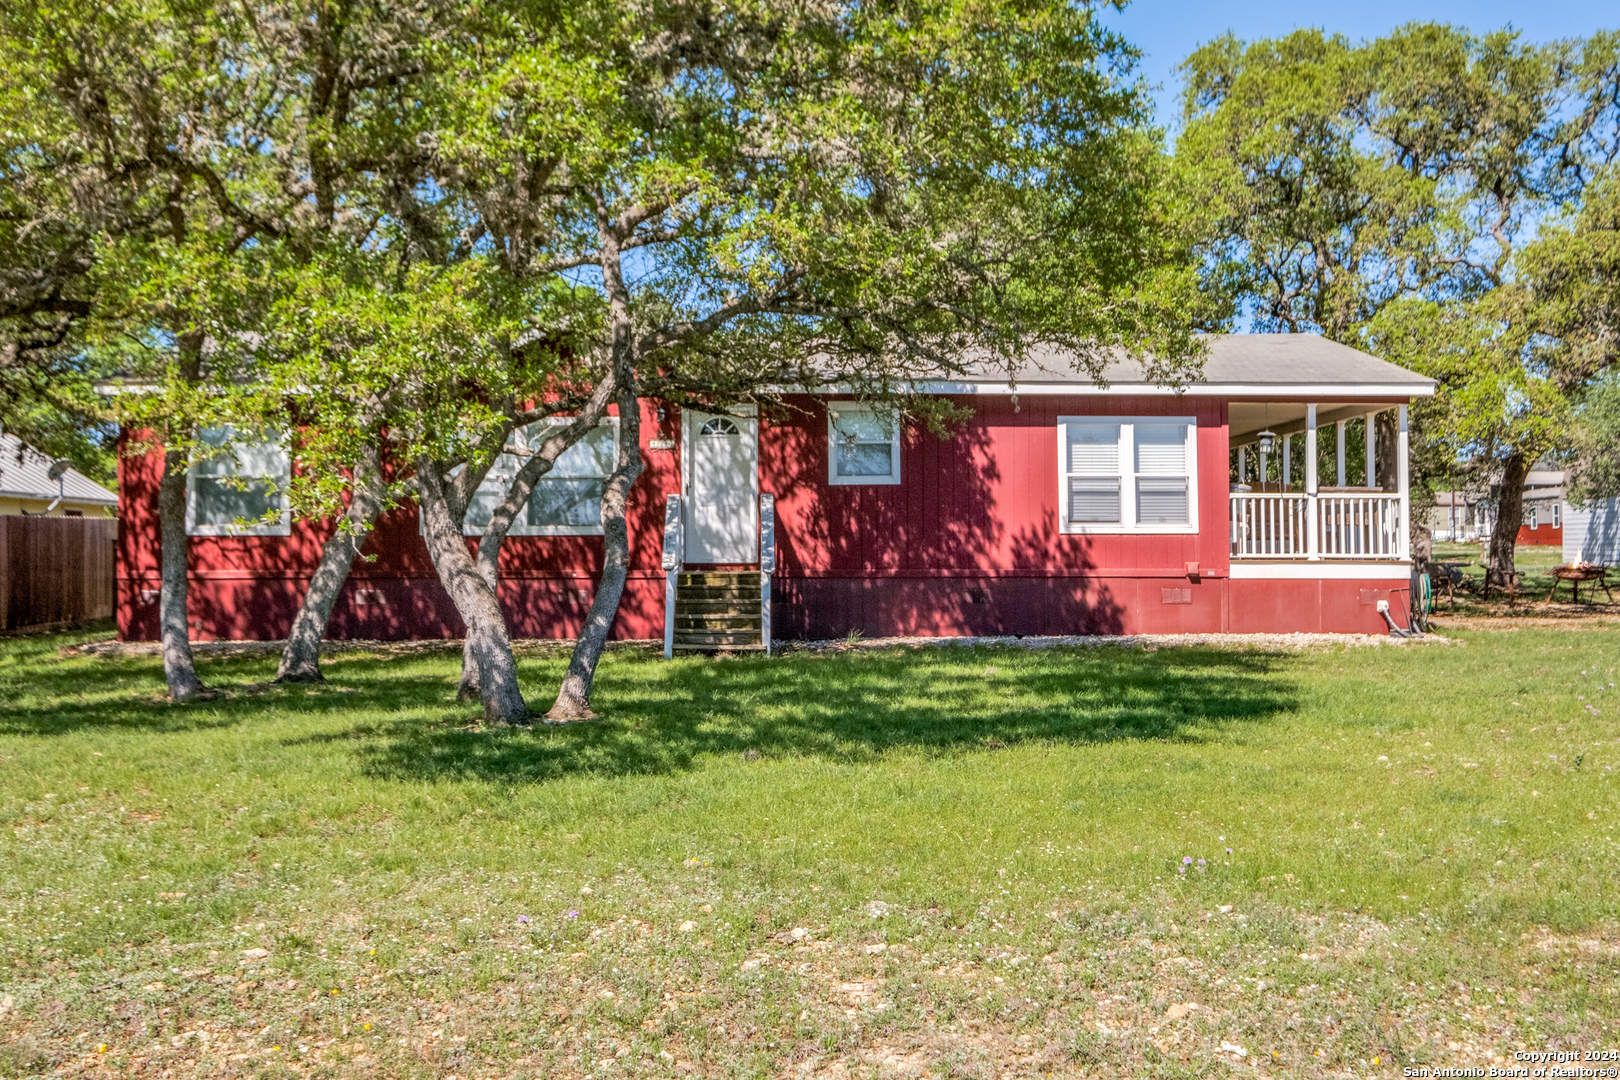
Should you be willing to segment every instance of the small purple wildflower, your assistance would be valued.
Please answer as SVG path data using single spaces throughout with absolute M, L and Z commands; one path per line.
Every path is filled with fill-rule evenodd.
M 517 919 L 517 923 L 526 923 L 529 921 L 529 917 L 525 915 L 520 915 Z
M 567 911 L 565 918 L 571 920 L 577 918 L 579 915 L 578 909 Z
M 1191 865 L 1194 861 L 1191 856 L 1184 856 L 1182 861 L 1183 865 Z
M 1197 865 L 1200 867 L 1204 867 L 1206 864 L 1206 860 L 1200 857 L 1197 861 Z
M 1179 874 L 1185 875 L 1186 871 L 1186 865 L 1182 865 L 1177 868 Z
M 1230 847 L 1226 847 L 1224 851 L 1228 854 L 1232 854 L 1234 850 Z

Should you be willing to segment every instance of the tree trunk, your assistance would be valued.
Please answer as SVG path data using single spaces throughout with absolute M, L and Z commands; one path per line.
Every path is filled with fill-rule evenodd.
M 276 676 L 276 682 L 324 682 L 319 665 L 322 643 L 332 610 L 351 569 L 354 560 L 372 529 L 385 498 L 380 444 L 368 441 L 354 469 L 350 502 L 337 529 L 324 545 L 320 562 L 293 621 Z
M 423 457 L 417 462 L 417 483 L 426 541 L 442 584 L 467 626 L 466 650 L 474 659 L 485 720 L 492 723 L 528 724 L 530 715 L 519 688 L 516 667 L 504 619 L 493 590 L 478 569 L 452 512 L 437 463 Z
M 566 425 L 546 439 L 517 472 L 505 498 L 494 510 L 476 548 L 476 564 L 492 591 L 498 591 L 498 569 L 500 552 L 504 541 L 519 514 L 524 512 L 536 484 L 548 473 L 562 454 L 577 443 L 602 420 L 614 391 L 614 379 L 610 371 L 598 384 L 580 412 Z M 463 661 L 458 693 L 458 700 L 469 701 L 478 698 L 478 669 L 468 645 L 464 644 Z
M 1379 489 L 1386 492 L 1395 493 L 1398 487 L 1398 466 L 1397 462 L 1398 440 L 1398 420 L 1395 410 L 1386 410 L 1377 414 L 1375 421 L 1375 463 Z
M 1414 569 L 1419 573 L 1429 573 L 1433 576 L 1433 535 L 1429 526 L 1418 521 L 1415 518 L 1410 527 L 1410 543 Z
M 644 468 L 639 445 L 639 405 L 631 379 L 619 372 L 620 436 L 616 467 L 604 487 L 601 511 L 604 539 L 604 562 L 601 577 L 590 609 L 553 707 L 544 715 L 547 721 L 559 723 L 595 718 L 589 703 L 594 676 L 620 603 L 628 572 L 629 552 L 626 512 L 627 494 Z
M 608 296 L 611 329 L 611 370 L 620 421 L 616 466 L 604 487 L 600 516 L 604 534 L 604 564 L 598 587 L 553 707 L 545 715 L 547 722 L 560 723 L 594 718 L 589 701 L 595 672 L 621 600 L 630 560 L 625 511 L 628 493 L 643 469 L 639 440 L 639 406 L 636 384 L 637 355 L 629 291 L 624 282 L 618 225 L 607 215 L 605 204 L 598 200 L 598 224 L 604 285 Z
M 1520 451 L 1514 450 L 1504 460 L 1495 523 L 1491 534 L 1488 559 L 1487 583 L 1508 588 L 1512 580 L 1516 540 L 1522 519 L 1523 486 L 1531 464 Z
M 187 455 L 182 451 L 169 449 L 165 451 L 164 470 L 159 487 L 159 517 L 161 550 L 160 635 L 166 685 L 170 699 L 177 702 L 191 700 L 205 689 L 197 675 L 189 638 L 188 611 L 188 540 L 186 532 L 186 500 Z

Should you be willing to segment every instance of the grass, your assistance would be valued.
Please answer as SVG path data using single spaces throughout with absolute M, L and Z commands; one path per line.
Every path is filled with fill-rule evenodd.
M 1620 631 L 1457 632 L 1456 644 L 1286 652 L 1204 649 L 854 649 L 763 658 L 673 660 L 626 648 L 604 660 L 595 704 L 607 719 L 589 726 L 484 731 L 454 699 L 455 652 L 337 654 L 322 689 L 270 686 L 273 659 L 205 659 L 202 674 L 223 696 L 180 708 L 163 703 L 157 659 L 83 655 L 66 648 L 86 634 L 0 640 L 0 1076 L 412 1076 L 1139 1075 L 1398 1075 L 1405 1065 L 1511 1065 L 1515 1050 L 1617 1048 L 1617 691 Z M 522 661 L 534 699 L 558 678 L 566 656 L 537 646 Z

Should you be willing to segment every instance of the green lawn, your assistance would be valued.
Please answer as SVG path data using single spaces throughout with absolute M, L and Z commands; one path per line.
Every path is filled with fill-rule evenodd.
M 67 635 L 0 640 L 0 1076 L 1045 1076 L 1398 1075 L 1404 1065 L 1487 1066 L 1522 1049 L 1620 1049 L 1615 690 L 1620 631 L 1457 632 L 1456 644 L 1282 652 L 1199 649 L 879 649 L 718 660 L 611 651 L 594 702 L 606 718 L 589 726 L 483 731 L 454 697 L 455 653 L 339 655 L 322 689 L 271 687 L 273 659 L 204 660 L 220 699 L 179 707 L 163 703 L 158 661 L 66 654 Z M 536 647 L 522 661 L 532 699 L 544 698 L 566 656 Z

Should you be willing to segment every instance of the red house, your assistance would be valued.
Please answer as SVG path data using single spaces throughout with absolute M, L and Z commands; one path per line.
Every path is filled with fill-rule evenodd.
M 666 649 L 767 646 L 772 639 L 846 636 L 1215 632 L 1385 632 L 1382 600 L 1401 622 L 1410 578 L 1406 411 L 1409 400 L 1434 393 L 1432 380 L 1311 334 L 1214 336 L 1202 380 L 1179 393 L 1145 382 L 1134 364 L 1116 364 L 1099 387 L 1055 353 L 1038 356 L 1011 386 L 1004 373 L 944 380 L 923 387 L 972 410 L 966 425 L 948 439 L 901 427 L 844 394 L 790 395 L 787 412 L 761 417 L 745 407 L 719 416 L 644 404 L 641 429 L 648 466 L 631 495 L 632 571 L 614 633 L 621 638 L 664 638 Z M 192 628 L 197 639 L 273 639 L 285 635 L 330 526 L 275 518 L 274 482 L 289 466 L 278 449 L 242 447 L 196 467 L 188 485 Z M 500 596 L 515 637 L 571 637 L 582 624 L 602 558 L 597 502 L 618 429 L 615 416 L 557 463 L 504 547 Z M 411 508 L 381 519 L 335 608 L 332 638 L 458 637 L 463 626 L 438 582 Z M 117 622 L 125 639 L 156 638 L 159 573 L 157 494 L 159 455 L 123 459 Z M 1396 411 L 1395 476 L 1378 475 L 1374 413 Z M 1364 432 L 1362 462 L 1346 461 L 1346 431 Z M 219 481 L 226 474 L 264 479 L 246 490 Z M 496 467 L 484 494 L 496 495 L 511 473 Z M 468 516 L 469 536 L 479 531 L 478 506 Z

